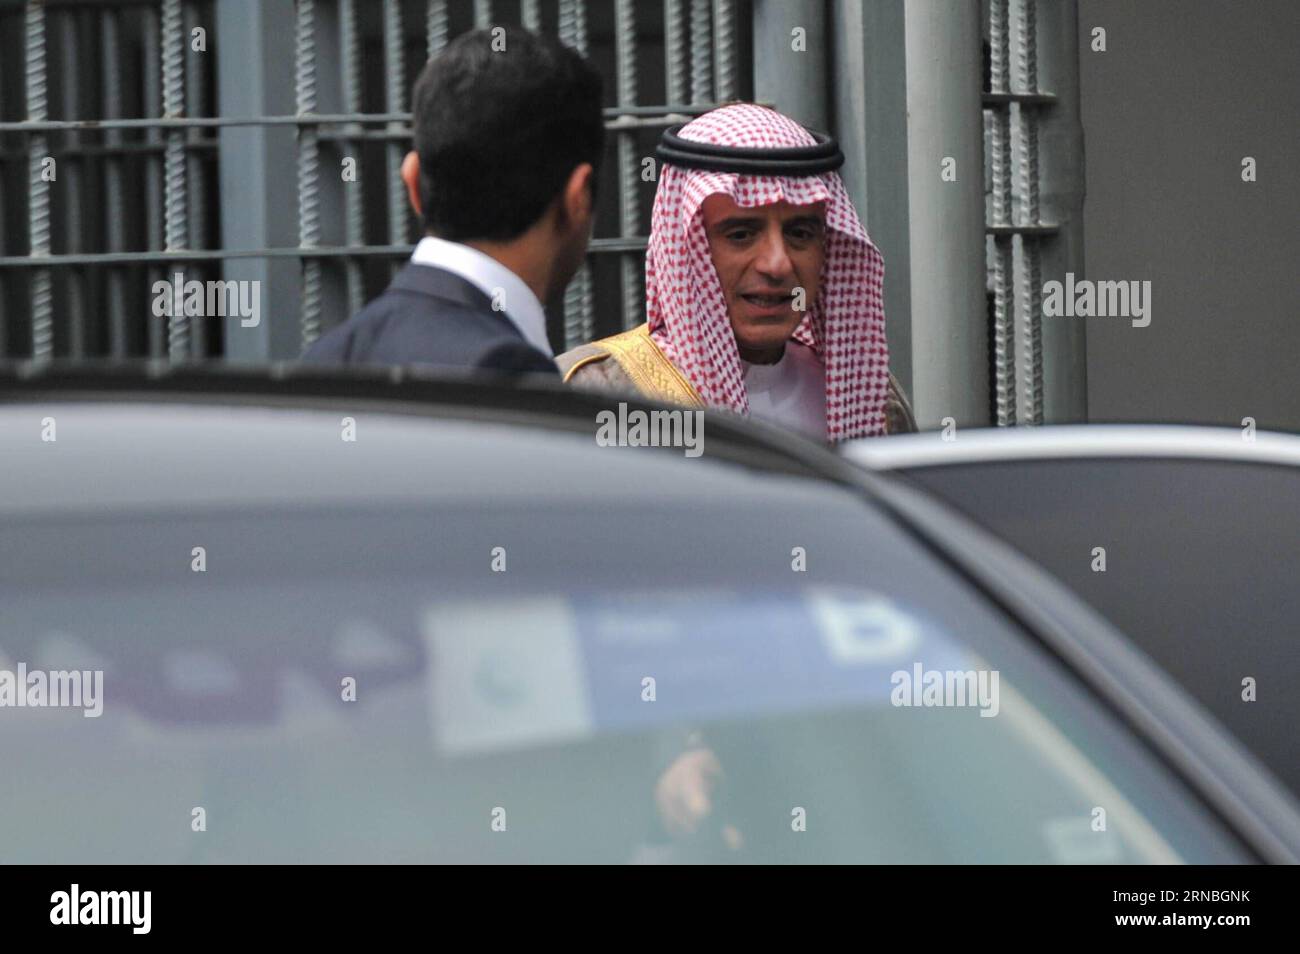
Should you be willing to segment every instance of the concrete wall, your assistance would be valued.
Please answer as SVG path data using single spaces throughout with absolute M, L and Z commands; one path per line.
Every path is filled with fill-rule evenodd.
M 1089 420 L 1236 423 L 1251 415 L 1262 429 L 1300 430 L 1300 189 L 1295 175 L 1300 164 L 1300 4 L 1293 0 L 1079 0 L 1081 100 L 1086 155 L 1085 256 L 1087 277 L 1094 280 L 1136 279 L 1152 281 L 1152 324 L 1140 329 L 1121 319 L 1086 319 Z M 1241 161 L 1247 155 L 1257 159 L 1257 182 L 1242 182 Z M 1093 27 L 1106 28 L 1106 53 L 1089 49 Z

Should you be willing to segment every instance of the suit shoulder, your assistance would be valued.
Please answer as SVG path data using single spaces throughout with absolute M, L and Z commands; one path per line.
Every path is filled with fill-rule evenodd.
M 488 347 L 475 363 L 474 367 L 504 372 L 510 374 L 542 374 L 555 377 L 557 371 L 556 364 L 551 357 L 524 341 L 514 338 L 507 338 Z
M 380 335 L 385 325 L 395 314 L 392 303 L 386 300 L 391 292 L 387 290 L 347 320 L 323 334 L 304 351 L 302 359 L 309 362 L 340 362 L 349 363 L 358 359 L 358 353 Z

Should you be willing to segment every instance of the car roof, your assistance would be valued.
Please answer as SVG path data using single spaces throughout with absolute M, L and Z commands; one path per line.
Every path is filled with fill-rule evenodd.
M 1235 461 L 1300 466 L 1300 435 L 1256 430 L 1249 438 L 1241 428 L 1173 425 L 1089 424 L 1007 428 L 960 428 L 949 442 L 942 439 L 940 432 L 900 435 L 885 440 L 873 439 L 854 441 L 843 448 L 844 455 L 856 463 L 874 469 L 889 470 L 998 461 L 1110 457 L 1174 458 Z
M 661 410 L 663 404 L 582 393 L 545 380 L 519 384 L 494 376 L 431 374 L 398 370 L 330 372 L 294 365 L 257 368 L 79 367 L 12 367 L 0 369 L 0 440 L 10 466 L 0 473 L 0 510 L 86 508 L 88 471 L 94 473 L 93 502 L 98 507 L 313 502 L 355 499 L 362 487 L 370 500 L 443 497 L 564 499 L 600 496 L 745 494 L 745 471 L 782 474 L 834 481 L 845 463 L 830 449 L 787 432 L 721 412 L 705 412 L 704 446 L 708 459 L 739 465 L 725 470 L 694 461 L 682 472 L 683 448 L 638 448 L 630 454 L 596 445 L 597 415 L 624 400 L 629 409 Z M 44 416 L 55 417 L 58 441 L 46 444 L 38 438 Z M 340 427 L 345 416 L 356 421 L 356 442 L 343 442 Z

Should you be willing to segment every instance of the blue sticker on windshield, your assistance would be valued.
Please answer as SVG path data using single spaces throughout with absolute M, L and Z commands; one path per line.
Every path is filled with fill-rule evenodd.
M 813 588 L 797 593 L 726 591 L 694 592 L 666 600 L 664 596 L 574 599 L 571 605 L 586 674 L 592 717 L 598 730 L 628 729 L 697 720 L 852 705 L 889 706 L 893 674 L 919 663 L 932 670 L 964 669 L 970 656 L 924 617 L 884 596 L 853 589 Z

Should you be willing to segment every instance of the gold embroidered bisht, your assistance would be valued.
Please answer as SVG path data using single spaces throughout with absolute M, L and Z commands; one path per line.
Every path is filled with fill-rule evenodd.
M 576 388 L 604 393 L 637 395 L 661 402 L 703 408 L 705 404 L 687 379 L 661 351 L 649 334 L 647 324 L 642 324 L 633 330 L 582 345 L 559 356 L 557 362 L 565 382 Z M 888 395 L 885 408 L 887 433 L 892 434 L 918 431 L 911 407 L 892 372 L 888 380 Z

